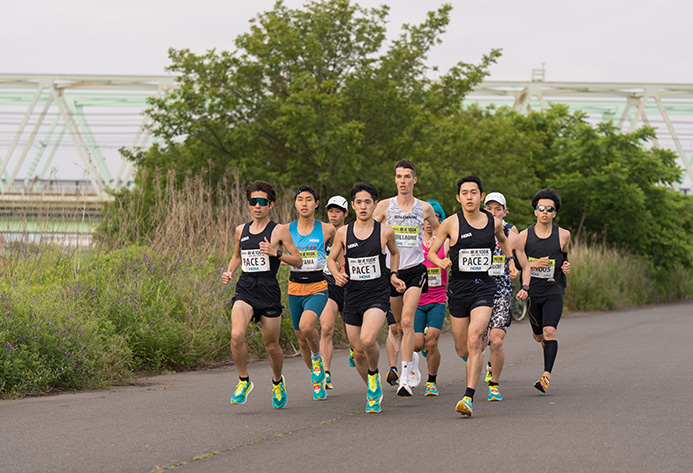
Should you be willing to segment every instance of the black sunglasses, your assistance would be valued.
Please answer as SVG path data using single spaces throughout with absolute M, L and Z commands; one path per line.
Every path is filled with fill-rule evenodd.
M 250 206 L 255 206 L 259 203 L 262 207 L 269 205 L 269 199 L 263 198 L 250 198 L 248 202 Z
M 535 211 L 536 210 L 540 212 L 546 211 L 550 213 L 555 212 L 556 210 L 556 208 L 552 206 L 549 206 L 539 205 L 535 207 Z

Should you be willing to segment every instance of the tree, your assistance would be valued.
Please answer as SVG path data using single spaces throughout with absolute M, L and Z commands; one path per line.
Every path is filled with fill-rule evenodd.
M 126 153 L 143 170 L 176 170 L 181 176 L 189 172 L 206 175 L 213 184 L 231 167 L 246 180 L 264 178 L 282 186 L 295 187 L 305 182 L 317 186 L 323 195 L 347 192 L 356 180 L 370 180 L 385 192 L 392 187 L 393 165 L 399 158 L 425 162 L 436 149 L 432 144 L 439 124 L 460 113 L 462 99 L 487 73 L 487 68 L 501 54 L 495 49 L 483 57 L 479 65 L 459 63 L 433 81 L 433 68 L 425 63 L 429 50 L 438 43 L 449 21 L 450 4 L 430 13 L 421 25 L 404 25 L 400 37 L 386 46 L 385 39 L 388 6 L 366 10 L 346 0 L 308 2 L 304 9 L 289 9 L 279 0 L 271 11 L 260 14 L 251 24 L 250 31 L 235 38 L 236 51 L 210 51 L 199 56 L 187 50 L 170 50 L 170 71 L 178 74 L 176 89 L 169 96 L 152 100 L 147 114 L 152 120 L 151 131 L 162 143 L 146 151 Z

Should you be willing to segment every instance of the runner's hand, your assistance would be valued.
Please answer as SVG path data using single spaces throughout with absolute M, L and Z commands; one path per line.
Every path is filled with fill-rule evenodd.
M 550 260 L 548 256 L 547 256 L 540 258 L 535 261 L 533 261 L 530 265 L 535 268 L 541 268 L 548 267 L 550 263 Z
M 270 256 L 276 256 L 277 254 L 278 248 L 277 248 L 271 244 L 267 238 L 268 237 L 265 237 L 263 242 L 259 242 L 259 246 L 261 253 L 266 254 Z
M 438 266 L 445 270 L 449 269 L 452 265 L 452 263 L 450 259 L 446 257 L 447 258 L 443 258 Z
M 349 279 L 348 275 L 346 273 L 339 271 L 341 272 L 334 273 L 333 276 L 335 280 L 335 282 L 338 286 L 342 287 L 346 285 Z
M 527 300 L 528 296 L 528 293 L 523 289 L 519 289 L 521 290 L 517 292 L 516 299 L 520 301 L 524 301 Z
M 399 293 L 404 293 L 406 289 L 406 283 L 402 280 L 398 278 L 395 274 L 392 274 L 390 279 L 391 283 Z
M 222 275 L 222 281 L 225 285 L 229 283 L 233 276 L 233 273 L 231 272 L 223 272 Z
M 514 262 L 512 259 L 509 264 L 509 275 L 511 279 L 515 279 L 519 274 L 520 273 L 519 271 L 514 264 Z
M 566 261 L 564 261 L 561 267 L 563 273 L 567 275 L 570 272 L 571 266 L 570 262 Z

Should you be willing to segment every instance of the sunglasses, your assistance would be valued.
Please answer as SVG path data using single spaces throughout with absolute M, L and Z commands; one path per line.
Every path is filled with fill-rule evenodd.
M 540 212 L 546 211 L 550 213 L 555 212 L 556 210 L 556 208 L 552 206 L 549 206 L 539 205 L 535 207 L 535 211 L 536 210 Z
M 250 198 L 248 202 L 250 206 L 255 206 L 259 203 L 262 207 L 269 205 L 269 199 L 263 198 Z

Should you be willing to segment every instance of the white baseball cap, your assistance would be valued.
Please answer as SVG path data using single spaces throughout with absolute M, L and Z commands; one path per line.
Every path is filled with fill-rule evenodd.
M 330 198 L 325 208 L 327 209 L 328 208 L 332 206 L 336 206 L 342 209 L 346 212 L 348 213 L 348 203 L 346 199 L 343 197 L 338 195 Z
M 487 195 L 484 201 L 484 205 L 485 205 L 490 201 L 494 201 L 500 203 L 505 208 L 507 208 L 506 201 L 506 200 L 503 194 L 498 192 L 492 192 Z

